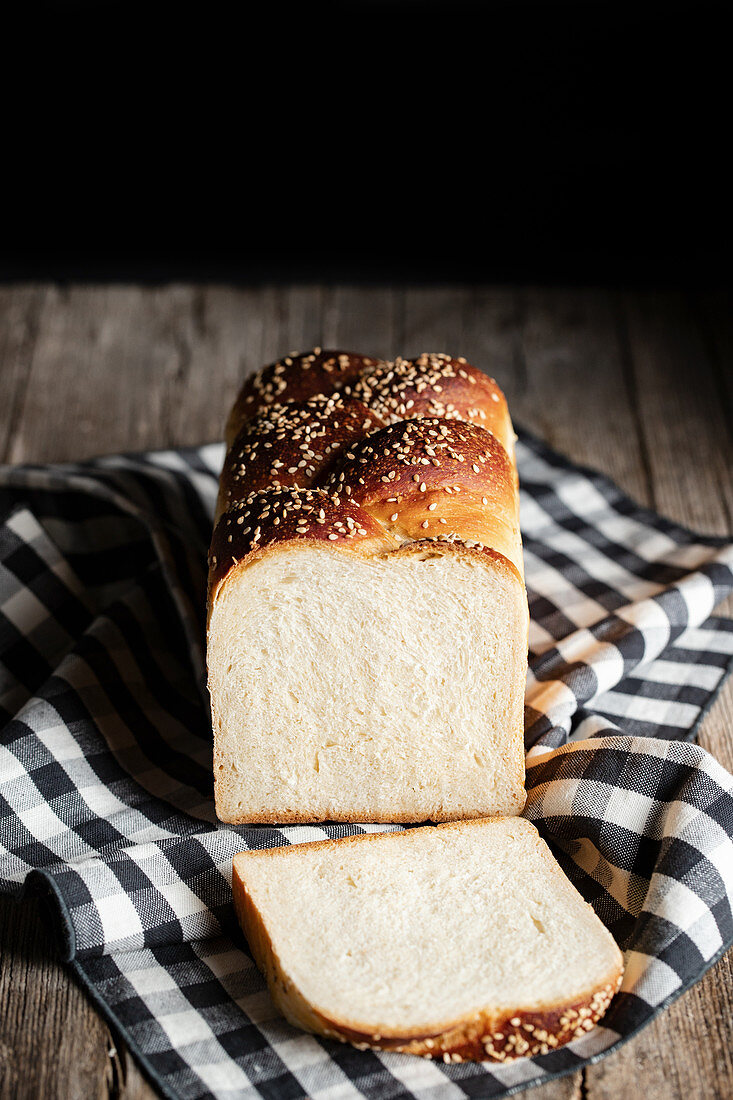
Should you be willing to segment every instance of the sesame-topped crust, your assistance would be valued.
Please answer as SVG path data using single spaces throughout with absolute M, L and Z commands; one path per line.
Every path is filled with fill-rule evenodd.
M 412 1054 L 449 1063 L 460 1063 L 466 1061 L 487 1061 L 509 1065 L 519 1058 L 546 1055 L 572 1041 L 583 1038 L 604 1016 L 621 984 L 623 973 L 620 965 L 606 985 L 589 991 L 585 998 L 566 1004 L 529 1011 L 519 1009 L 497 1018 L 481 1012 L 457 1022 L 454 1026 L 440 1032 L 422 1036 L 374 1035 L 351 1028 L 329 1018 L 311 1008 L 303 1025 L 328 1037 L 351 1043 L 359 1049 L 373 1049 Z
M 211 594 L 228 568 L 263 545 L 263 538 L 247 541 L 251 532 L 268 530 L 269 546 L 287 539 L 322 538 L 282 514 L 310 507 L 303 497 L 288 498 L 286 490 L 313 490 L 332 500 L 328 507 L 320 496 L 318 510 L 351 509 L 333 517 L 347 524 L 348 542 L 379 536 L 380 548 L 405 546 L 415 540 L 434 540 L 445 550 L 462 547 L 491 550 L 510 563 L 521 580 L 523 574 L 513 429 L 504 396 L 495 381 L 459 358 L 433 353 L 390 362 L 349 352 L 317 349 L 287 356 L 246 379 L 226 426 L 230 444 L 221 478 L 212 551 Z M 253 494 L 267 490 L 270 509 L 257 522 L 249 523 Z M 342 536 L 334 526 L 332 543 L 339 544 Z
M 472 421 L 494 434 L 509 454 L 513 453 L 514 435 L 505 398 L 496 381 L 467 363 L 464 358 L 455 359 L 445 354 L 423 354 L 411 360 L 398 357 L 394 362 L 379 363 L 371 369 L 362 371 L 357 381 L 347 389 L 366 404 L 386 422 L 418 417 L 453 419 Z
M 318 396 L 308 400 L 273 404 L 246 422 L 227 453 L 220 481 L 217 515 L 252 492 L 268 488 L 309 488 L 323 479 L 338 456 L 370 432 L 382 426 L 382 421 L 359 401 L 336 392 L 329 396 Z
M 503 554 L 522 575 L 522 560 L 517 498 L 514 488 L 514 466 L 505 449 L 491 433 L 470 422 L 433 418 L 400 421 L 367 435 L 334 468 L 324 488 L 358 503 L 402 541 L 429 537 L 468 540 L 474 545 L 485 545 Z
M 398 541 L 387 533 L 381 523 L 356 503 L 320 489 L 281 488 L 254 492 L 228 509 L 221 517 L 215 528 L 209 555 L 209 591 L 211 604 L 221 583 L 235 566 L 257 551 L 295 540 L 307 543 L 320 542 L 334 548 L 344 545 L 360 545 L 361 550 L 388 551 L 398 548 Z
M 226 430 L 226 443 L 230 446 L 247 420 L 272 404 L 290 401 L 304 401 L 317 395 L 334 393 L 356 379 L 362 372 L 371 370 L 383 361 L 376 358 L 338 350 L 325 350 L 317 347 L 308 352 L 291 354 L 264 368 L 248 378 L 239 393 L 228 419 Z

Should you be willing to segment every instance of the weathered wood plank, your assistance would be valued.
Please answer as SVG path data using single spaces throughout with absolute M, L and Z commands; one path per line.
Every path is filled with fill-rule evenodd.
M 729 434 L 733 436 L 733 294 L 729 291 L 719 291 L 715 293 L 690 295 L 690 308 L 708 356 L 714 368 L 717 379 L 722 409 L 728 428 Z
M 465 292 L 457 286 L 439 287 L 405 288 L 401 338 L 403 343 L 400 353 L 409 356 L 415 356 L 423 352 L 445 352 L 456 356 L 464 354 L 461 350 L 466 342 L 464 315 L 466 308 Z M 468 319 L 475 325 L 475 315 Z
M 91 1005 L 86 995 L 54 957 L 56 946 L 40 918 L 40 903 L 27 901 L 20 905 L 3 896 L 0 900 L 0 1004 L 3 1010 L 0 1025 L 0 1096 L 7 1099 L 41 1097 L 75 1100 L 106 1096 L 105 1081 L 111 1080 L 113 1043 L 108 1027 Z
M 623 302 L 641 429 L 646 440 L 655 506 L 670 519 L 713 535 L 733 534 L 733 429 L 726 406 L 725 387 L 733 373 L 733 326 L 730 315 L 717 314 L 714 325 L 695 299 L 679 296 L 633 295 Z M 699 739 L 726 767 L 733 770 L 733 684 L 724 688 L 701 729 Z M 733 615 L 733 599 L 729 599 L 719 611 Z
M 402 305 L 402 292 L 386 287 L 368 287 L 336 286 L 326 288 L 324 292 L 324 305 L 322 334 L 319 341 L 324 346 L 390 359 L 399 353 L 399 328 Z
M 148 446 L 159 446 L 155 439 L 165 439 L 164 445 L 177 446 L 220 439 L 230 407 L 244 376 L 260 366 L 271 354 L 274 338 L 281 325 L 279 296 L 269 287 L 245 294 L 229 288 L 196 288 L 177 286 L 154 292 L 148 303 L 155 332 L 152 338 L 160 353 L 165 349 L 166 360 L 162 376 L 152 363 L 148 371 L 151 382 L 151 395 L 156 401 Z
M 15 433 L 17 424 L 22 415 L 24 401 L 28 388 L 31 362 L 47 291 L 43 288 L 29 287 L 0 287 L 0 461 L 7 461 L 11 441 Z
M 289 325 L 283 324 L 281 295 L 270 287 L 246 292 L 173 286 L 164 288 L 105 287 L 49 289 L 28 372 L 29 376 L 21 411 L 12 424 L 6 451 L 9 461 L 59 461 L 86 457 L 103 451 L 130 450 L 190 444 L 220 437 L 226 416 L 242 377 L 281 350 Z M 294 337 L 300 337 L 301 324 L 296 316 Z
M 647 504 L 649 493 L 633 398 L 628 388 L 625 349 L 619 338 L 617 313 L 609 293 L 598 291 L 545 291 L 532 289 L 521 292 L 521 353 L 524 362 L 525 386 L 516 399 L 517 417 L 551 445 L 577 462 L 603 471 L 638 501 Z
M 154 414 L 157 402 L 151 389 L 161 389 L 170 350 L 153 325 L 151 304 L 144 292 L 131 288 L 61 290 L 53 287 L 48 291 L 41 328 L 35 341 L 25 401 L 8 448 L 8 458 L 12 462 L 62 460 L 86 456 L 102 449 L 145 447 L 152 438 L 159 437 L 159 424 Z
M 717 373 L 686 296 L 626 294 L 622 301 L 635 381 L 639 420 L 645 437 L 656 508 L 688 526 L 710 534 L 728 534 L 733 528 L 733 442 L 722 403 Z

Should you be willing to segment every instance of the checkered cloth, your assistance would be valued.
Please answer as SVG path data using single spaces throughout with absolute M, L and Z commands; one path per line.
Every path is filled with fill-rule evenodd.
M 518 447 L 526 569 L 532 619 L 527 696 L 527 813 L 551 843 L 563 867 L 626 952 L 624 987 L 600 1027 L 562 1050 L 511 1065 L 437 1063 L 392 1053 L 365 1052 L 298 1032 L 277 1015 L 232 915 L 231 858 L 237 851 L 386 828 L 374 826 L 226 827 L 216 822 L 212 805 L 211 738 L 203 663 L 205 557 L 222 453 L 221 446 L 104 458 L 76 465 L 10 468 L 0 473 L 0 810 L 0 876 L 7 891 L 30 887 L 46 891 L 66 933 L 66 958 L 99 1007 L 164 1095 L 179 1098 L 431 1098 L 490 1097 L 576 1069 L 627 1039 L 708 969 L 733 940 L 733 778 L 691 739 L 732 663 L 733 624 L 710 613 L 733 586 L 733 546 L 690 533 L 634 505 L 604 478 L 570 464 L 524 433 Z

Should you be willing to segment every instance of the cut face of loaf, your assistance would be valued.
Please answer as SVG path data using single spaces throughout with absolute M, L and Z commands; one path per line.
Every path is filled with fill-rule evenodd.
M 291 1023 L 322 1035 L 362 1045 L 458 1061 L 465 1059 L 506 1062 L 523 1055 L 544 1054 L 586 1033 L 605 1012 L 622 979 L 623 961 L 614 939 L 565 876 L 533 825 L 521 818 L 503 818 L 242 853 L 234 859 L 233 885 L 236 910 L 256 962 L 266 976 L 273 1000 Z
M 449 543 L 417 542 L 386 550 L 368 533 L 362 543 L 287 541 L 249 556 L 226 576 L 213 603 L 209 629 L 209 676 L 215 738 L 214 765 L 218 816 L 227 822 L 370 821 L 440 821 L 520 812 L 524 804 L 523 693 L 526 664 L 527 602 L 520 575 L 500 554 Z

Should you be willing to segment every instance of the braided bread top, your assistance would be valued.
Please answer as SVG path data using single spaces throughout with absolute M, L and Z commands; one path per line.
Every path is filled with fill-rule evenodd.
M 227 446 L 231 445 L 247 421 L 273 404 L 306 400 L 317 395 L 329 395 L 342 389 L 365 372 L 383 364 L 381 360 L 341 351 L 332 351 L 315 348 L 309 352 L 291 354 L 251 375 L 244 383 L 236 399 L 227 422 L 225 435 Z
M 210 552 L 210 598 L 235 564 L 254 553 L 289 542 L 321 540 L 335 549 L 351 548 L 364 552 L 392 551 L 412 544 L 438 541 L 503 558 L 519 576 L 523 576 L 513 431 L 504 395 L 495 381 L 460 359 L 432 354 L 389 362 L 344 352 L 317 350 L 287 357 L 244 382 L 226 427 L 230 444 L 221 478 L 216 524 Z

